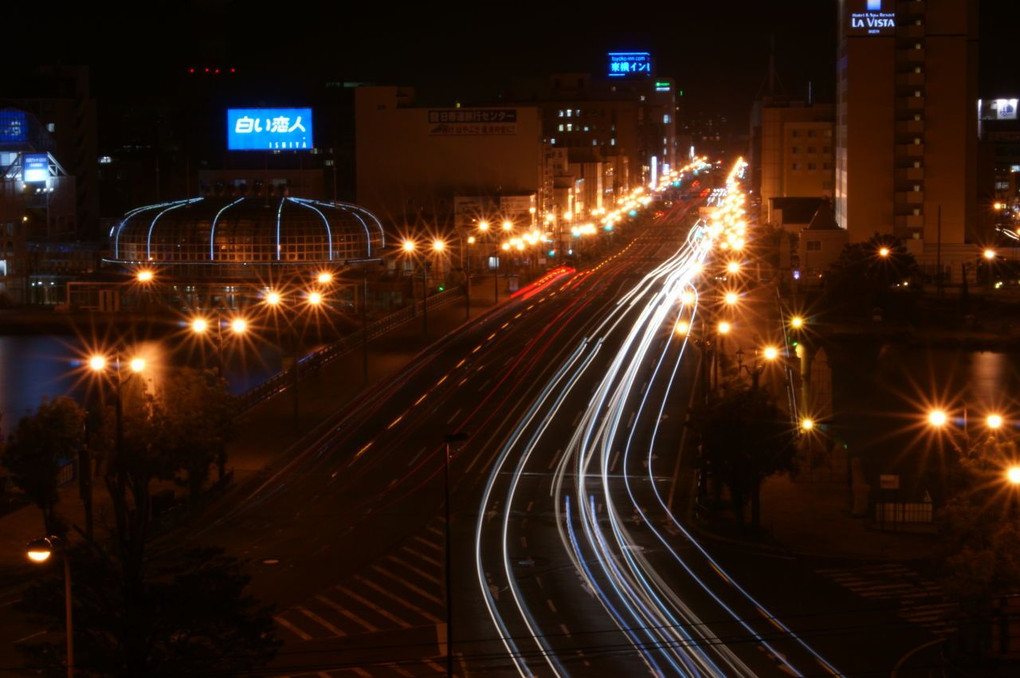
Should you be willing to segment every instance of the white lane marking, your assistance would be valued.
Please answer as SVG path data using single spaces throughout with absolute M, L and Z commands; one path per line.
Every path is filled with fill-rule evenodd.
M 442 600 L 438 597 L 421 588 L 409 583 L 394 573 L 378 565 L 373 565 L 372 569 L 400 585 L 437 604 L 441 604 Z
M 322 595 L 317 595 L 316 599 L 335 610 L 370 632 L 375 632 L 379 630 L 378 628 L 358 615 L 354 613 L 327 597 Z
M 404 628 L 410 628 L 411 624 L 378 605 L 372 601 L 359 595 L 353 591 L 342 586 L 335 586 L 339 591 L 363 605 L 373 610 L 382 616 Z

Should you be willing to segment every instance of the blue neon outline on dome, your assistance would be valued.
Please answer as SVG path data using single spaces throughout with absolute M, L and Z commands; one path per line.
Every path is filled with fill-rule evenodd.
M 157 221 L 169 211 L 180 208 L 197 201 L 202 200 L 202 198 L 194 198 L 182 201 L 177 201 L 157 214 L 150 223 L 147 235 L 146 250 L 146 259 L 151 261 L 151 236 Z
M 172 201 L 139 207 L 128 211 L 120 221 L 120 222 L 111 229 L 111 234 L 114 238 L 114 260 L 120 260 L 119 247 L 119 240 L 121 233 L 126 221 L 132 217 L 145 211 L 160 209 L 169 205 L 173 205 L 183 201 Z M 115 229 L 117 235 L 113 235 Z M 192 201 L 197 199 L 191 199 Z
M 328 241 L 328 260 L 332 261 L 334 252 L 333 251 L 331 227 L 327 217 L 308 200 L 296 198 L 286 198 L 286 199 L 308 208 L 316 212 L 322 218 L 326 229 Z
M 380 248 L 385 248 L 386 244 L 385 239 L 385 232 L 380 221 L 376 215 L 362 206 L 351 203 L 341 202 L 336 202 L 335 205 L 355 212 L 361 215 L 368 216 L 378 229 L 380 238 Z M 371 240 L 366 226 L 366 238 L 367 256 L 371 258 Z
M 276 231 L 276 260 L 281 261 L 281 252 L 282 248 L 280 242 L 282 211 L 285 200 L 281 198 L 279 203 L 277 212 Z
M 236 200 L 226 205 L 219 210 L 213 219 L 210 230 L 210 261 L 215 261 L 214 254 L 215 232 L 218 220 L 224 211 L 244 200 L 244 197 L 241 197 Z

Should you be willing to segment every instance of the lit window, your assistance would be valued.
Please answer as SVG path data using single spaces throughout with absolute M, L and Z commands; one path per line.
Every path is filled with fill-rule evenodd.
M 562 132 L 563 130 L 564 132 L 564 126 L 561 122 L 558 127 L 558 131 Z
M 615 138 L 611 138 L 610 143 L 611 146 L 615 146 Z
M 671 116 L 668 114 L 664 114 L 663 119 L 663 124 L 670 124 L 671 120 Z

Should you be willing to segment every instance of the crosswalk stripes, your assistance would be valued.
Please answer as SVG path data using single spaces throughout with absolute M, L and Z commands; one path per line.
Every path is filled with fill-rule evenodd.
M 951 635 L 956 629 L 953 620 L 955 605 L 944 600 L 941 588 L 935 581 L 917 572 L 902 562 L 884 563 L 841 567 L 821 568 L 817 572 L 843 587 L 864 598 L 895 602 L 898 617 L 923 627 L 935 635 L 944 636 Z
M 318 640 L 442 623 L 444 617 L 443 568 L 444 531 L 441 522 L 438 526 L 430 524 L 421 534 L 417 535 L 343 584 L 332 586 L 275 615 L 278 626 L 286 643 Z M 394 671 L 399 675 L 399 666 Z

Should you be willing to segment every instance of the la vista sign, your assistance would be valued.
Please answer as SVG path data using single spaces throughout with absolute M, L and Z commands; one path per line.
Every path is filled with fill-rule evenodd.
M 850 29 L 855 32 L 865 32 L 868 34 L 880 34 L 895 28 L 895 13 L 870 12 L 852 13 L 851 16 Z

